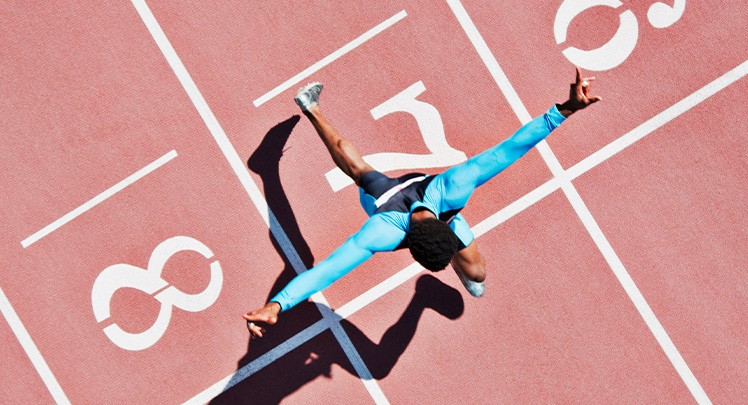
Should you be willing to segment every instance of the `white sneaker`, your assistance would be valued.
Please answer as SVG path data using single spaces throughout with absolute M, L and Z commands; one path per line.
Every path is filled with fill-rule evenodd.
M 460 280 L 470 294 L 475 297 L 480 297 L 484 295 L 485 290 L 485 286 L 484 282 L 476 282 L 471 280 L 465 275 L 461 271 L 454 269 L 458 276 Z
M 320 94 L 323 88 L 323 84 L 319 82 L 313 82 L 299 89 L 294 99 L 297 104 L 304 111 L 309 111 L 309 109 L 318 104 Z

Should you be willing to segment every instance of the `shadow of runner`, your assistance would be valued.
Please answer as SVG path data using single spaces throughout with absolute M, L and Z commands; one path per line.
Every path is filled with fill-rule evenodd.
M 322 376 L 330 378 L 333 365 L 338 365 L 354 376 L 359 377 L 331 333 L 326 331 L 277 360 L 212 400 L 210 404 L 234 404 L 238 403 L 277 404 L 307 384 Z M 402 315 L 385 333 L 379 343 L 372 342 L 356 325 L 345 319 L 338 320 L 348 335 L 375 379 L 385 378 L 391 371 L 414 337 L 420 319 L 425 310 L 429 308 L 451 320 L 457 319 L 464 311 L 464 303 L 460 293 L 431 275 L 423 275 L 417 280 L 415 293 Z
M 230 382 L 227 386 L 236 385 L 212 400 L 210 404 L 235 403 L 253 403 L 268 404 L 277 403 L 303 386 L 321 376 L 331 377 L 332 364 L 337 364 L 353 375 L 358 376 L 330 331 L 325 331 L 241 382 Z M 388 329 L 379 344 L 374 343 L 357 327 L 345 319 L 339 320 L 374 377 L 379 379 L 388 375 L 413 338 L 418 321 L 426 308 L 430 308 L 450 319 L 455 319 L 463 313 L 464 305 L 460 293 L 432 276 L 426 275 L 418 279 L 416 286 L 416 291 L 410 303 L 397 322 Z M 269 206 L 300 257 L 305 267 L 310 268 L 314 263 L 314 258 L 308 245 L 304 239 L 280 179 L 279 168 L 285 145 L 300 117 L 295 115 L 271 128 L 248 160 L 248 168 L 262 178 L 264 193 Z M 322 317 L 313 302 L 304 301 L 285 314 L 280 322 L 272 328 L 263 339 L 248 341 L 247 353 L 237 363 L 238 370 L 279 345 Z M 270 237 L 274 247 L 284 262 L 284 267 L 268 295 L 266 302 L 279 291 L 297 274 L 280 246 L 273 236 L 275 230 L 271 230 Z M 274 271 L 274 269 L 258 269 L 258 271 Z
M 258 307 L 266 302 L 276 294 L 298 274 L 295 270 L 273 234 L 279 231 L 284 232 L 298 254 L 306 269 L 314 265 L 314 257 L 302 234 L 280 179 L 280 161 L 287 141 L 300 118 L 297 114 L 275 125 L 267 132 L 260 144 L 247 161 L 248 168 L 261 177 L 263 190 L 268 205 L 279 223 L 281 230 L 270 229 L 269 236 L 274 248 L 284 263 L 283 268 L 264 301 L 253 303 Z M 282 322 L 278 325 L 263 339 L 252 341 L 252 349 L 238 361 L 238 368 L 242 367 L 320 319 L 321 315 L 314 304 L 306 301 L 293 308 L 293 316 L 284 316 Z M 255 271 L 275 272 L 276 269 L 259 268 Z

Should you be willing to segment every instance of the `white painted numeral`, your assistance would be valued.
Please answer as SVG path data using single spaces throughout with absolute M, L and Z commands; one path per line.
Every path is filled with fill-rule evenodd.
M 170 322 L 173 306 L 191 312 L 198 312 L 208 308 L 216 301 L 221 292 L 223 281 L 222 269 L 218 261 L 210 263 L 210 280 L 207 287 L 202 292 L 195 294 L 188 294 L 176 288 L 161 278 L 161 273 L 168 259 L 181 251 L 194 251 L 209 259 L 213 257 L 212 251 L 200 241 L 186 236 L 177 236 L 166 240 L 158 245 L 154 250 L 145 269 L 122 263 L 109 266 L 101 272 L 93 284 L 91 297 L 94 315 L 98 323 L 110 318 L 111 312 L 111 300 L 117 290 L 124 288 L 134 288 L 151 295 L 162 289 L 154 298 L 162 304 L 157 318 L 151 327 L 140 333 L 128 333 L 115 323 L 104 328 L 104 333 L 114 344 L 124 349 L 134 351 L 146 349 L 154 344 L 163 336 Z
M 639 29 L 637 18 L 631 10 L 625 10 L 619 16 L 619 25 L 618 29 L 611 39 L 600 47 L 590 50 L 582 50 L 572 46 L 567 47 L 562 52 L 570 62 L 585 69 L 595 71 L 602 71 L 611 69 L 621 64 L 631 55 L 637 44 Z M 624 5 L 620 0 L 564 0 L 557 11 L 554 23 L 554 38 L 559 45 L 565 42 L 567 38 L 567 32 L 572 20 L 585 11 L 595 6 L 605 6 L 616 9 Z M 661 2 L 654 3 L 648 10 L 648 19 L 651 25 L 657 28 L 667 28 L 679 20 L 685 10 L 686 0 L 674 0 L 673 7 Z
M 431 154 L 417 154 L 386 152 L 363 156 L 364 160 L 379 171 L 384 172 L 402 169 L 448 167 L 465 161 L 467 157 L 464 152 L 455 149 L 450 146 L 446 139 L 443 122 L 438 110 L 432 105 L 416 99 L 427 89 L 421 80 L 399 93 L 370 111 L 375 120 L 396 112 L 405 112 L 414 116 L 425 144 Z M 352 185 L 353 181 L 338 168 L 326 172 L 326 177 L 333 190 L 337 192 L 347 186 Z
M 672 25 L 681 18 L 685 10 L 686 0 L 674 0 L 673 6 L 670 6 L 662 2 L 658 2 L 651 5 L 647 14 L 650 24 L 656 28 L 666 28 Z

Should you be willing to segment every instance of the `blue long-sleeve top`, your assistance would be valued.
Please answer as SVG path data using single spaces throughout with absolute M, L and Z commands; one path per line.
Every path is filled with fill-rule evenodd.
M 279 303 L 282 311 L 286 311 L 315 293 L 322 290 L 371 257 L 374 253 L 395 250 L 404 240 L 409 229 L 410 215 L 415 209 L 426 208 L 442 219 L 447 221 L 464 246 L 470 245 L 474 238 L 469 226 L 459 212 L 467 203 L 474 190 L 515 162 L 546 137 L 566 119 L 554 105 L 544 114 L 534 119 L 522 127 L 510 137 L 499 144 L 442 173 L 430 178 L 421 198 L 413 201 L 408 210 L 377 211 L 374 207 L 367 209 L 367 204 L 362 198 L 362 203 L 370 216 L 361 229 L 350 237 L 327 258 L 312 268 L 299 274 L 269 301 Z

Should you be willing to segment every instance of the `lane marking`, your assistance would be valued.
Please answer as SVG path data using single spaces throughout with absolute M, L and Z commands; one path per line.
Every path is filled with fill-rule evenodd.
M 193 104 L 199 113 L 209 131 L 255 206 L 296 272 L 300 273 L 307 270 L 297 251 L 290 241 L 271 210 L 259 188 L 250 175 L 237 151 L 233 146 L 204 98 L 179 57 L 150 9 L 144 0 L 131 0 L 142 20 Z M 360 372 L 359 377 L 376 403 L 381 404 L 388 403 L 376 381 L 371 378 L 371 374 L 366 367 L 360 355 L 352 345 L 347 337 L 343 338 L 345 332 L 340 329 L 335 336 L 351 363 L 360 365 L 355 369 Z M 322 293 L 318 292 L 311 297 L 325 320 L 335 323 L 337 318 L 332 311 Z
M 479 32 L 464 8 L 460 2 L 456 0 L 446 0 L 452 10 L 458 21 L 472 43 L 480 58 L 488 69 L 489 73 L 497 84 L 509 103 L 510 107 L 523 123 L 531 120 L 532 118 L 527 110 L 525 110 L 519 97 L 495 58 Z
M 304 70 L 257 99 L 253 103 L 257 108 L 276 96 L 302 81 L 344 55 L 350 52 L 403 19 L 407 16 L 406 10 L 403 10 L 361 35 L 355 39 L 314 64 Z
M 238 371 L 224 378 L 199 395 L 192 399 L 187 403 L 204 403 L 265 367 L 318 334 L 328 329 L 322 326 L 324 321 L 319 321 L 314 325 L 308 328 L 254 361 L 248 364 Z M 340 319 L 345 319 L 403 284 L 423 271 L 423 267 L 414 262 L 377 285 L 339 308 L 333 313 Z M 561 187 L 557 179 L 552 179 L 544 184 L 473 227 L 472 229 L 477 238 L 540 200 Z
M 542 141 L 538 146 L 538 150 L 555 177 L 562 181 L 562 188 L 569 201 L 596 245 L 648 327 L 697 402 L 702 404 L 711 402 L 645 299 L 625 268 L 573 185 L 570 178 L 546 142 Z M 523 125 L 532 119 L 528 111 L 509 81 L 459 0 L 446 0 L 472 43 L 499 86 Z
M 26 248 L 48 235 L 87 211 L 111 197 L 125 188 L 141 179 L 173 159 L 177 156 L 177 152 L 172 150 L 159 158 L 126 178 L 70 212 L 25 239 L 21 243 L 22 247 Z
M 563 189 L 582 222 L 613 271 L 615 275 L 652 333 L 695 399 L 700 404 L 712 404 L 705 392 L 656 316 L 597 223 L 574 187 L 568 182 Z
M 0 289 L 0 310 L 38 373 L 55 401 L 59 404 L 70 404 L 70 402 L 48 365 L 9 301 L 1 287 Z
M 496 213 L 488 217 L 479 223 L 472 227 L 472 231 L 477 239 L 479 237 L 515 216 L 560 188 L 561 183 L 557 178 L 553 178 L 529 193 L 510 204 Z
M 414 277 L 421 273 L 424 269 L 419 263 L 415 262 L 405 268 L 399 271 L 337 309 L 335 313 L 342 318 L 347 318 L 368 305 L 385 295 Z
M 341 318 L 333 315 L 326 318 L 330 324 L 329 326 L 357 373 L 360 377 L 365 387 L 374 400 L 375 404 L 385 405 L 390 403 L 376 380 L 374 378 L 352 342 L 340 323 Z
M 329 325 L 323 318 L 312 325 L 303 330 L 239 369 L 235 372 L 217 382 L 199 394 L 184 403 L 188 404 L 201 405 L 207 403 L 211 400 L 262 369 L 318 335 L 328 329 Z
M 218 382 L 188 402 L 202 403 L 212 398 L 258 371 L 328 328 L 326 317 L 316 323 L 236 372 Z M 342 318 L 346 318 L 380 297 L 386 294 L 421 272 L 421 268 L 417 263 L 413 263 L 370 290 L 335 311 L 335 315 Z M 536 189 L 475 226 L 473 230 L 477 237 L 492 229 L 551 193 L 560 187 L 559 179 L 552 179 Z M 206 111 L 201 110 L 201 105 L 195 104 L 209 128 L 214 121 L 215 127 L 211 131 L 230 164 L 234 167 L 229 156 L 237 153 L 212 115 L 205 102 Z M 244 169 L 240 158 L 236 155 L 236 159 L 241 170 L 235 172 L 250 196 L 258 207 L 267 206 L 262 194 Z M 201 98 L 194 83 L 189 76 L 180 61 L 177 66 L 170 64 L 188 93 L 195 92 Z M 277 221 L 270 211 L 261 209 L 261 214 L 275 236 L 274 229 L 278 229 Z M 169 53 L 176 55 L 170 45 L 165 51 L 151 29 L 152 34 L 165 56 Z M 504 76 L 502 70 L 491 71 L 492 75 L 497 74 L 494 78 Z M 289 260 L 297 261 L 301 259 L 297 255 L 290 255 Z M 285 236 L 281 249 L 287 252 L 283 245 L 290 244 Z M 515 113 L 521 118 L 523 109 L 515 109 Z M 138 0 L 133 0 L 133 4 L 138 8 L 138 4 L 142 3 L 147 8 L 143 2 Z M 184 70 L 186 78 L 179 75 L 178 70 Z M 149 23 L 139 9 L 143 22 Z M 505 86 L 512 87 L 506 79 Z M 191 85 L 186 85 L 184 80 L 188 81 Z M 229 149 L 223 151 L 223 145 Z M 295 269 L 298 264 L 292 263 Z M 285 234 L 281 231 L 278 236 Z M 157 28 L 160 32 L 160 27 L 156 24 Z M 147 10 L 153 20 L 152 14 Z M 509 94 L 516 93 L 512 90 Z M 524 111 L 529 118 L 529 113 Z M 165 36 L 162 31 L 160 35 Z M 514 109 L 515 104 L 511 104 Z M 220 140 L 225 137 L 225 141 Z
M 573 179 L 578 177 L 619 152 L 686 112 L 720 91 L 744 77 L 748 74 L 748 60 L 747 60 L 721 76 L 665 110 L 641 124 L 626 134 L 620 137 L 568 169 L 569 176 Z
M 562 180 L 555 177 L 477 224 L 471 228 L 476 238 L 480 237 L 523 211 L 557 190 L 561 188 Z M 423 269 L 419 264 L 414 262 L 347 303 L 335 310 L 335 314 L 344 319 L 349 317 L 421 273 Z M 608 159 L 671 120 L 671 118 L 666 121 L 659 115 L 649 120 L 658 122 L 658 125 L 644 124 L 639 127 L 648 128 L 649 132 L 638 128 L 620 138 L 625 139 L 624 143 L 618 140 L 605 147 L 606 153 L 595 153 L 582 161 L 576 166 L 586 166 L 585 170 L 570 168 L 563 176 L 569 179 L 574 179 L 596 165 Z M 747 61 L 685 99 L 668 108 L 667 110 L 685 108 L 681 113 L 686 111 L 696 105 L 695 98 L 702 101 L 748 74 L 748 61 Z M 310 336 L 297 345 L 284 346 L 285 350 L 276 352 L 271 356 L 272 360 L 267 360 L 264 355 L 243 368 L 240 374 L 242 379 L 246 378 L 265 366 L 313 337 Z M 224 381 L 228 381 L 232 378 L 233 374 L 215 385 L 220 389 L 204 396 L 197 397 L 196 401 L 202 403 L 219 394 Z M 327 328 L 316 329 L 314 336 Z M 626 283 L 634 282 L 622 275 Z M 613 144 L 626 146 L 612 148 Z M 595 163 L 581 163 L 592 161 Z

